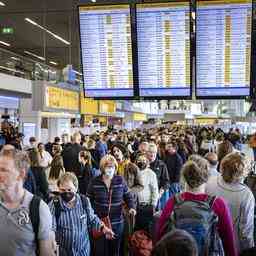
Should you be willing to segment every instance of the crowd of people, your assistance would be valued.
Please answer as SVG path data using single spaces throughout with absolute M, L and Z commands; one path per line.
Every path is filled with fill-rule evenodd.
M 251 163 L 241 150 L 243 138 L 239 129 L 232 129 L 227 133 L 213 127 L 193 127 L 173 125 L 168 128 L 154 128 L 146 130 L 109 130 L 88 136 L 77 132 L 71 136 L 65 134 L 44 145 L 31 136 L 28 146 L 22 146 L 22 138 L 3 146 L 0 153 L 0 255 L 18 256 L 28 255 L 95 256 L 120 256 L 124 255 L 138 256 L 157 255 L 202 256 L 211 255 L 221 256 L 256 255 L 254 225 L 255 198 L 250 188 L 244 182 L 249 173 Z

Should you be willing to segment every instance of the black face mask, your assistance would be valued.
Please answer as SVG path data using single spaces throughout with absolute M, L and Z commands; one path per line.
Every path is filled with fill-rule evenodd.
M 65 201 L 67 204 L 69 202 L 74 198 L 75 194 L 74 192 L 64 192 L 60 194 L 60 195 L 64 202 Z
M 138 162 L 137 165 L 139 168 L 139 169 L 143 170 L 146 169 L 147 165 L 147 163 L 145 162 Z

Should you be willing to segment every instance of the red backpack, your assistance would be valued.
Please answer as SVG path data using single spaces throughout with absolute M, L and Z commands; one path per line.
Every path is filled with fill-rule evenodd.
M 134 232 L 134 233 L 129 239 L 129 245 L 130 251 L 132 256 L 150 256 L 153 249 L 153 245 L 152 240 L 149 235 L 148 233 L 143 230 L 141 230 Z

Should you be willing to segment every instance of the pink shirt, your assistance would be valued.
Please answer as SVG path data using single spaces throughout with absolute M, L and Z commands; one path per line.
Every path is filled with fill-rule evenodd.
M 226 256 L 237 256 L 238 254 L 235 244 L 235 239 L 234 235 L 233 224 L 229 208 L 225 202 L 222 198 L 218 197 L 215 201 L 212 208 L 215 213 L 219 218 L 218 226 L 217 226 L 220 236 L 222 240 Z M 160 240 L 164 233 L 165 222 L 169 219 L 170 215 L 173 210 L 174 206 L 174 199 L 172 196 L 167 203 L 162 213 L 157 226 L 157 240 Z M 181 194 L 184 200 L 189 200 L 206 201 L 208 196 L 207 194 L 195 194 L 187 192 Z

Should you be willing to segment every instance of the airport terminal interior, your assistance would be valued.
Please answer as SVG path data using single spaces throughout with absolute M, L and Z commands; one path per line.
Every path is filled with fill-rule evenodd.
M 256 185 L 256 0 L 0 0 L 0 256 L 256 256 L 256 214 L 255 209 Z

